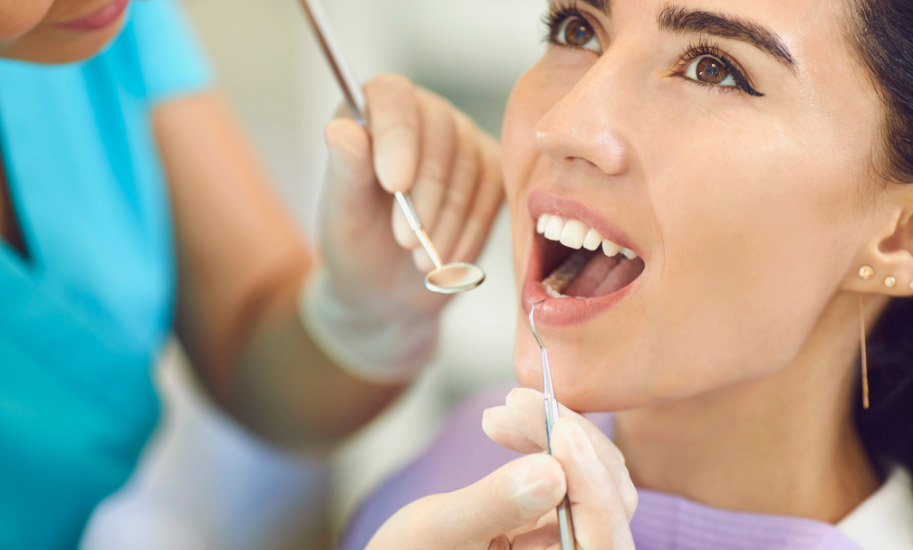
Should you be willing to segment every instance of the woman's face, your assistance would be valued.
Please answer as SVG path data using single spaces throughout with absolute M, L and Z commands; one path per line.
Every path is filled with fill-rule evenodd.
M 844 3 L 821 0 L 680 0 L 674 4 L 659 0 L 551 1 L 551 44 L 541 60 L 518 82 L 510 100 L 503 130 L 504 165 L 514 241 L 514 259 L 523 310 L 518 320 L 517 373 L 524 386 L 541 385 L 540 355 L 525 318 L 532 303 L 546 299 L 536 310 L 537 325 L 550 353 L 555 383 L 563 402 L 582 410 L 631 408 L 692 396 L 779 370 L 793 360 L 849 273 L 872 222 L 871 158 L 882 117 L 881 103 L 852 49 Z M 542 280 L 551 276 L 547 292 Z
M 94 55 L 118 33 L 129 0 L 0 0 L 0 57 L 43 63 L 63 63 L 81 60 Z

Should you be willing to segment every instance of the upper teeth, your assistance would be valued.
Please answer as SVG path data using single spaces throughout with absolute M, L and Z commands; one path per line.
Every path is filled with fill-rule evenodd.
M 636 253 L 605 238 L 596 230 L 577 220 L 566 220 L 556 215 L 544 214 L 537 219 L 537 232 L 544 235 L 547 239 L 558 242 L 567 247 L 578 250 L 582 248 L 594 251 L 601 247 L 604 254 L 610 257 L 615 257 L 620 253 L 630 260 L 639 257 Z

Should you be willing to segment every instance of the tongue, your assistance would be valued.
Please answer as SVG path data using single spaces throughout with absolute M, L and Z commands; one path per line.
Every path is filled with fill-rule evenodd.
M 636 278 L 642 269 L 642 263 L 639 259 L 629 260 L 620 255 L 610 258 L 602 254 L 595 254 L 584 267 L 578 275 L 563 292 L 566 296 L 585 298 L 592 298 L 608 295 L 624 287 Z

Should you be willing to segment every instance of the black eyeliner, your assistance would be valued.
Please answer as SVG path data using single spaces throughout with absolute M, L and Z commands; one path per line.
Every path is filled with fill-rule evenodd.
M 736 82 L 736 88 L 754 97 L 764 97 L 765 94 L 757 90 L 751 85 L 749 80 L 740 69 L 737 63 L 730 59 L 728 55 L 717 46 L 701 39 L 698 43 L 690 46 L 683 55 L 684 60 L 682 63 L 686 70 L 690 63 L 703 56 L 709 56 L 717 59 L 722 62 L 726 69 L 733 77 Z M 682 71 L 677 71 L 675 74 L 695 83 L 699 85 L 717 88 L 723 91 L 730 87 L 706 83 L 685 77 Z
M 566 46 L 568 45 L 557 41 L 557 36 L 562 24 L 571 17 L 579 17 L 586 20 L 585 16 L 578 8 L 578 4 L 576 0 L 565 0 L 564 2 L 551 6 L 543 17 L 542 22 L 546 27 L 547 33 L 543 40 L 553 45 Z

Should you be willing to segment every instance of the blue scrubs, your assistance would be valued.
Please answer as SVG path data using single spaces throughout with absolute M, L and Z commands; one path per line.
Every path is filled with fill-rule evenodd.
M 159 408 L 153 385 L 151 368 L 171 330 L 175 289 L 175 264 L 167 191 L 151 127 L 150 110 L 159 102 L 209 87 L 211 74 L 174 0 L 155 0 L 131 5 L 128 22 L 120 36 L 104 52 L 87 62 L 62 66 L 45 66 L 0 60 L 0 142 L 9 189 L 28 252 L 27 260 L 0 241 L 0 548 L 52 548 L 76 546 L 94 506 L 125 483 L 156 424 Z

